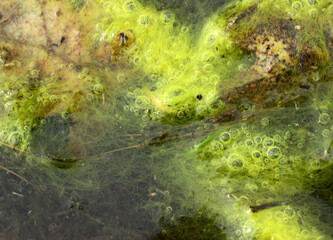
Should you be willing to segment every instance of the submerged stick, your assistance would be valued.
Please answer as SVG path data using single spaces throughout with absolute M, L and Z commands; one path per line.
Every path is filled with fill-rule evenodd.
M 253 213 L 256 213 L 262 210 L 274 207 L 281 205 L 281 202 L 271 202 L 273 203 L 268 203 L 255 206 L 250 206 L 251 209 Z
M 21 149 L 15 147 L 2 142 L 0 142 L 0 145 L 2 145 L 9 148 L 16 150 L 23 153 L 28 153 L 28 152 Z
M 3 167 L 5 166 L 0 165 L 0 168 L 6 171 L 7 172 L 12 174 L 19 178 L 25 182 L 31 185 L 34 185 L 28 181 L 28 180 L 16 173 L 11 170 L 8 170 L 10 169 Z

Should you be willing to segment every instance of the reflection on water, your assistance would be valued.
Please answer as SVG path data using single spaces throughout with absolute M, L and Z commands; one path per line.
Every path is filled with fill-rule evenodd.
M 109 0 L 13 1 L 0 2 L 0 103 L 1 172 L 0 177 L 0 239 L 278 239 L 329 239 L 333 238 L 332 217 L 333 92 L 332 77 L 332 2 L 328 0 L 312 1 L 209 1 L 169 1 L 157 0 L 137 1 Z

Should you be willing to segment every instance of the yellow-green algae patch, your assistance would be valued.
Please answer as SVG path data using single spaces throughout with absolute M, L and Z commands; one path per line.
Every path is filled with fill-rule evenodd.
M 135 89 L 131 95 L 135 97 L 135 108 L 143 112 L 143 121 L 158 120 L 172 124 L 204 119 L 221 114 L 228 108 L 228 103 L 236 103 L 245 97 L 259 105 L 268 98 L 274 103 L 262 104 L 264 107 L 281 106 L 293 104 L 292 108 L 274 110 L 266 114 L 251 110 L 251 104 L 240 115 L 250 120 L 230 129 L 223 127 L 197 147 L 198 156 L 207 162 L 196 167 L 204 179 L 204 172 L 209 172 L 206 187 L 211 190 L 221 188 L 220 181 L 225 181 L 228 186 L 224 195 L 239 203 L 232 207 L 223 202 L 223 210 L 218 209 L 215 204 L 219 201 L 209 194 L 207 198 L 195 197 L 196 201 L 202 201 L 217 211 L 225 211 L 223 215 L 227 222 L 241 222 L 238 229 L 229 230 L 229 234 L 235 238 L 286 239 L 321 237 L 320 231 L 327 232 L 330 226 L 320 226 L 319 220 L 311 223 L 319 229 L 309 227 L 302 223 L 305 218 L 311 219 L 312 215 L 307 208 L 298 209 L 297 217 L 290 219 L 279 215 L 275 207 L 283 209 L 298 201 L 293 195 L 308 195 L 303 191 L 311 191 L 313 186 L 304 180 L 310 176 L 316 178 L 318 172 L 325 171 L 331 167 L 330 155 L 331 133 L 316 122 L 319 117 L 310 115 L 314 108 L 297 108 L 302 102 L 294 99 L 310 99 L 314 96 L 298 88 L 304 84 L 311 84 L 310 88 L 319 80 L 314 78 L 320 72 L 319 79 L 324 82 L 331 81 L 330 73 L 331 59 L 331 13 L 326 11 L 332 6 L 330 1 L 312 3 L 308 2 L 304 3 L 305 14 L 301 15 L 298 8 L 299 2 L 245 1 L 230 4 L 219 11 L 209 19 L 196 39 L 191 36 L 187 28 L 178 24 L 171 11 L 157 11 L 134 1 L 103 1 L 107 14 L 102 25 L 97 25 L 100 40 L 108 42 L 114 46 L 114 59 L 120 62 L 127 61 L 148 76 L 143 88 Z M 136 39 L 130 44 L 124 45 L 119 35 L 129 33 Z M 322 31 L 315 42 L 310 33 L 318 26 Z M 262 95 L 247 96 L 247 89 L 251 92 L 262 88 Z M 262 221 L 261 214 L 273 215 L 272 220 Z M 311 124 L 308 131 L 303 121 L 304 116 Z M 270 14 L 268 6 L 280 9 Z M 324 16 L 314 15 L 317 11 L 323 12 Z M 252 212 L 251 208 L 263 210 L 256 213 Z M 233 95 L 233 90 L 239 87 L 240 91 Z M 272 99 L 275 90 L 281 92 Z M 259 129 L 250 119 L 255 119 Z M 282 111 L 286 118 L 279 117 Z M 253 116 L 259 115 L 262 119 Z
M 303 83 L 305 78 L 320 68 L 323 75 L 330 65 L 331 59 L 330 53 L 332 48 L 331 24 L 330 1 L 307 3 L 301 8 L 307 12 L 301 16 L 298 8 L 293 3 L 264 1 L 259 3 L 255 1 L 244 1 L 228 4 L 210 17 L 196 38 L 189 31 L 190 26 L 184 26 L 175 21 L 175 17 L 170 10 L 158 11 L 149 7 L 144 7 L 137 1 L 101 1 L 107 13 L 97 28 L 99 41 L 111 44 L 110 51 L 115 61 L 122 58 L 147 75 L 148 80 L 137 97 L 140 103 L 142 98 L 153 105 L 155 109 L 149 109 L 147 118 L 156 119 L 156 116 L 165 115 L 164 122 L 173 123 L 183 123 L 188 121 L 201 119 L 217 115 L 227 108 L 225 103 L 234 103 L 239 101 L 244 95 L 251 100 L 266 107 L 284 104 L 285 91 L 297 87 Z M 316 38 L 311 36 L 312 31 L 318 27 L 321 29 Z M 268 6 L 280 9 L 280 13 L 267 11 Z M 128 38 L 127 43 L 119 42 L 120 34 L 124 34 L 124 38 Z M 268 94 L 275 88 L 278 95 L 271 98 Z M 322 15 L 316 14 L 322 11 Z
M 199 33 L 193 33 L 194 26 L 181 24 L 173 11 L 166 9 L 159 10 L 138 1 L 56 1 L 36 2 L 17 1 L 16 6 L 19 11 L 18 17 L 7 2 L 0 3 L 1 8 L 6 10 L 0 21 L 2 34 L 0 49 L 1 119 L 0 138 L 4 145 L 36 154 L 26 159 L 29 165 L 48 170 L 56 188 L 81 189 L 99 191 L 113 180 L 114 186 L 130 184 L 128 178 L 135 176 L 137 182 L 144 178 L 150 185 L 140 193 L 145 205 L 138 206 L 136 210 L 149 212 L 151 221 L 156 222 L 161 215 L 172 221 L 192 209 L 196 210 L 205 207 L 218 215 L 216 222 L 229 239 L 330 239 L 332 225 L 326 212 L 332 209 L 331 189 L 324 186 L 331 184 L 332 154 L 332 39 L 332 2 L 327 0 L 315 1 L 232 1 L 207 18 Z M 47 166 L 51 158 L 59 168 L 71 168 L 61 178 Z M 168 236 L 177 223 L 165 225 L 163 237 Z M 39 176 L 30 176 L 37 182 Z M 66 163 L 79 163 L 75 167 Z M 313 38 L 314 29 L 319 32 Z

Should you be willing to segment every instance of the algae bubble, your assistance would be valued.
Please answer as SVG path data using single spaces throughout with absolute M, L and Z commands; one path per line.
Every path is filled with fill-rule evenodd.
M 272 147 L 268 149 L 267 152 L 267 157 L 272 160 L 276 160 L 280 158 L 282 153 L 281 154 L 281 149 L 277 147 Z
M 229 141 L 231 137 L 230 133 L 226 132 L 225 133 L 221 133 L 220 138 L 220 140 L 224 142 L 228 142 Z
M 269 124 L 269 119 L 267 118 L 265 118 L 261 120 L 262 125 L 264 126 L 268 126 Z
M 329 114 L 325 113 L 322 113 L 319 117 L 319 118 L 318 122 L 324 125 L 328 124 L 329 123 L 331 118 Z

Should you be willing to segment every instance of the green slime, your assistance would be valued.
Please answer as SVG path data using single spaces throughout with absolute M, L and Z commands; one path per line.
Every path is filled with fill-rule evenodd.
M 0 136 L 3 143 L 28 152 L 20 155 L 27 163 L 17 163 L 12 156 L 12 169 L 25 176 L 37 185 L 47 180 L 54 189 L 66 189 L 66 193 L 80 189 L 92 192 L 98 191 L 119 179 L 126 186 L 126 181 L 151 182 L 152 187 L 144 193 L 139 193 L 140 204 L 135 211 L 143 211 L 155 224 L 163 214 L 160 239 L 187 239 L 183 232 L 187 230 L 192 239 L 213 239 L 214 234 L 231 239 L 330 239 L 332 235 L 331 211 L 332 203 L 332 167 L 333 142 L 332 116 L 333 112 L 332 57 L 332 2 L 328 0 L 306 1 L 231 1 L 205 19 L 198 35 L 198 26 L 193 26 L 167 8 L 158 10 L 147 2 L 101 0 L 98 5 L 101 11 L 93 38 L 92 49 L 97 51 L 101 45 L 107 44 L 114 65 L 105 67 L 87 67 L 77 72 L 74 63 L 63 70 L 85 82 L 76 92 L 55 91 L 60 80 L 55 77 L 42 77 L 36 65 L 29 66 L 21 75 L 4 72 L 0 74 L 2 111 Z M 297 55 L 284 70 L 278 70 L 275 77 L 257 71 L 265 81 L 278 81 L 276 76 L 287 78 L 294 83 L 287 87 L 276 105 L 265 108 L 250 98 L 237 97 L 238 105 L 221 100 L 221 92 L 230 91 L 252 82 L 250 72 L 257 66 L 256 53 L 245 48 L 243 40 L 265 24 L 274 24 L 275 19 L 293 21 L 298 28 L 290 29 L 297 44 Z M 231 109 L 237 112 L 232 122 L 218 124 L 220 117 Z M 188 231 L 189 224 L 202 224 L 207 224 L 207 233 Z M 76 11 L 86 11 L 91 2 L 71 1 Z M 303 70 L 302 49 L 310 49 L 309 66 Z M 130 37 L 129 43 L 119 42 L 121 32 Z M 204 205 L 212 218 L 205 218 L 200 212 Z M 255 15 L 244 15 L 256 4 Z M 136 173 L 141 174 L 136 181 L 129 177 Z M 268 27 L 263 30 L 271 35 L 274 28 Z M 311 89 L 299 89 L 302 84 L 309 85 Z M 181 216 L 188 213 L 192 216 L 182 220 Z M 38 172 L 43 172 L 46 176 L 38 176 Z M 7 61 L 4 52 L 2 62 Z M 266 88 L 273 94 L 274 89 Z M 65 107 L 57 109 L 63 103 Z

